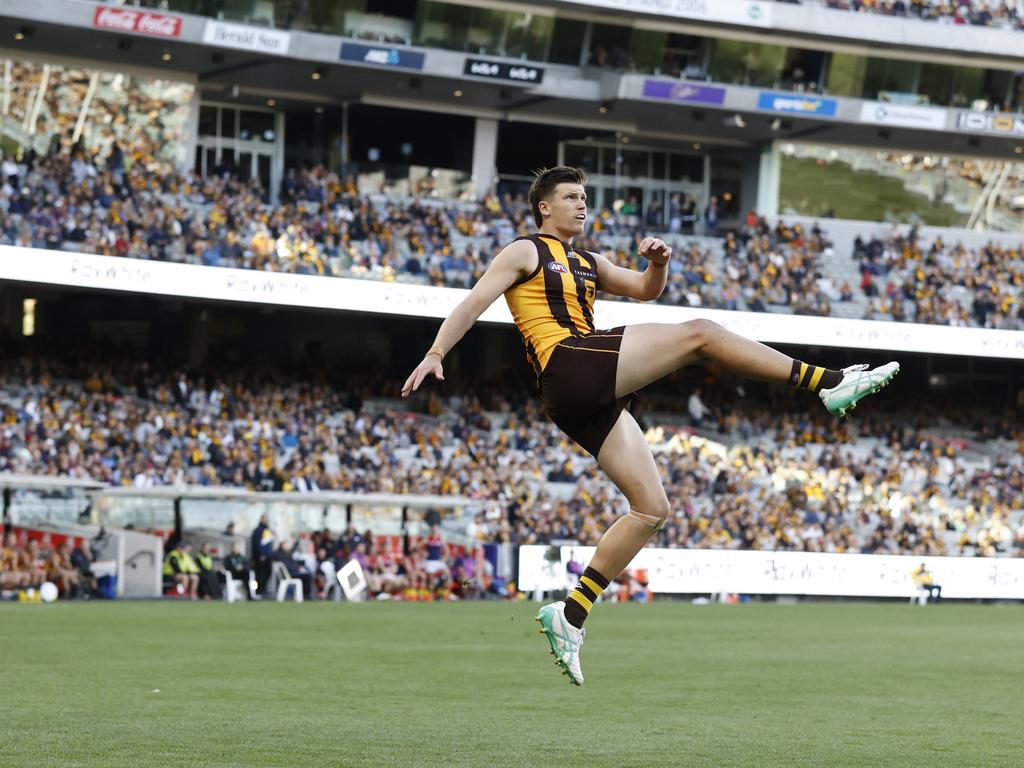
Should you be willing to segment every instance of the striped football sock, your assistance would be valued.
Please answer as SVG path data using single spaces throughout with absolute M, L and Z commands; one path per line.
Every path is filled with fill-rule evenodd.
M 587 567 L 573 591 L 566 600 L 564 612 L 567 621 L 575 627 L 581 628 L 598 597 L 609 584 L 608 580 L 593 568 Z
M 818 366 L 813 366 L 794 359 L 791 373 L 788 382 L 792 386 L 804 388 L 816 393 L 822 389 L 830 389 L 839 384 L 843 377 L 842 372 Z

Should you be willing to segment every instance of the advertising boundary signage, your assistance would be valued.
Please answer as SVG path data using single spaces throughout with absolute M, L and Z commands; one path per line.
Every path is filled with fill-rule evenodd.
M 423 68 L 425 60 L 425 54 L 417 51 L 411 51 L 392 46 L 344 42 L 341 47 L 339 55 L 341 60 L 377 66 L 394 67 L 419 70 Z
M 290 46 L 291 35 L 287 32 L 218 21 L 208 21 L 204 29 L 203 41 L 209 44 L 236 49 L 276 55 L 286 55 Z
M 774 112 L 799 115 L 831 117 L 835 116 L 838 109 L 838 101 L 830 98 L 793 93 L 764 91 L 759 94 L 757 108 Z
M 861 104 L 860 121 L 870 124 L 936 130 L 945 130 L 948 116 L 947 110 L 940 108 L 894 104 L 883 102 L 872 101 Z
M 723 105 L 726 94 L 726 88 L 685 82 L 660 80 L 648 78 L 644 80 L 642 94 L 646 98 L 662 99 L 684 103 L 698 103 L 714 105 Z
M 212 300 L 441 318 L 445 318 L 467 294 L 467 290 L 398 282 L 281 273 L 175 263 L 0 245 L 0 280 L 5 280 Z M 655 304 L 631 303 L 598 299 L 595 314 L 601 328 L 644 322 L 681 322 L 698 318 L 711 319 L 734 332 L 764 342 L 985 357 L 1024 359 L 1024 332 L 989 329 L 782 314 L 728 311 Z M 511 323 L 511 315 L 504 302 L 495 302 L 480 318 L 486 322 Z
M 171 14 L 108 6 L 101 6 L 94 9 L 93 26 L 98 29 L 131 32 L 165 38 L 179 38 L 182 27 L 182 18 Z
M 646 570 L 650 590 L 655 593 L 695 594 L 732 593 L 748 594 L 908 598 L 918 593 L 911 573 L 923 562 L 941 587 L 943 597 L 967 599 L 1024 599 L 1024 558 L 943 557 L 818 553 L 783 551 L 644 548 L 629 567 Z M 587 563 L 593 555 L 594 547 L 561 546 L 557 551 L 558 559 L 550 559 L 551 546 L 524 545 L 519 548 L 518 587 L 525 592 L 536 590 L 562 590 L 576 581 L 566 568 L 569 562 Z
M 467 57 L 464 64 L 463 73 L 470 76 L 538 86 L 543 80 L 544 68 L 527 64 L 500 62 L 473 57 Z

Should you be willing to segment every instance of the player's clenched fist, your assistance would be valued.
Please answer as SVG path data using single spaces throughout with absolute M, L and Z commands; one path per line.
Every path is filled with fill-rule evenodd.
M 667 263 L 671 259 L 672 249 L 664 241 L 659 238 L 651 237 L 646 237 L 641 242 L 638 249 L 638 255 L 646 259 L 657 266 L 661 266 Z

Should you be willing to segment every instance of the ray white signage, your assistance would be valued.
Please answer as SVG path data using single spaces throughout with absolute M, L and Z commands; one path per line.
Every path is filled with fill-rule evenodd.
M 468 290 L 379 280 L 314 276 L 184 264 L 0 245 L 0 280 L 80 287 L 90 289 L 225 301 L 438 318 L 445 318 L 466 297 Z M 598 300 L 594 309 L 598 328 L 645 322 L 677 323 L 699 318 L 711 319 L 734 332 L 763 342 L 861 349 L 1024 359 L 1024 332 L 1002 330 L 836 318 L 704 309 L 661 304 Z M 512 319 L 505 302 L 499 299 L 480 317 L 484 322 L 511 323 Z
M 942 586 L 942 597 L 966 599 L 1024 599 L 1024 558 L 939 557 L 727 550 L 644 548 L 629 566 L 631 570 L 646 570 L 650 590 L 655 593 L 705 595 L 723 592 L 745 594 L 909 598 L 918 594 L 912 573 L 923 563 L 937 585 Z M 569 563 L 586 564 L 594 554 L 594 547 L 524 545 L 519 548 L 518 586 L 522 591 L 566 589 L 576 578 L 568 569 Z

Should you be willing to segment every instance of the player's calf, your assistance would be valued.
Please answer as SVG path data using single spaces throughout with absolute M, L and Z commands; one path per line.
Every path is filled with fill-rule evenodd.
M 664 525 L 671 511 L 667 499 L 663 499 L 663 503 L 650 506 L 659 514 L 648 514 L 631 507 L 626 516 L 618 521 L 603 537 L 594 558 L 565 602 L 564 615 L 569 624 L 577 628 L 582 628 L 594 605 L 611 580 L 615 578 L 635 555 Z M 624 544 L 626 548 L 626 553 L 619 551 Z

